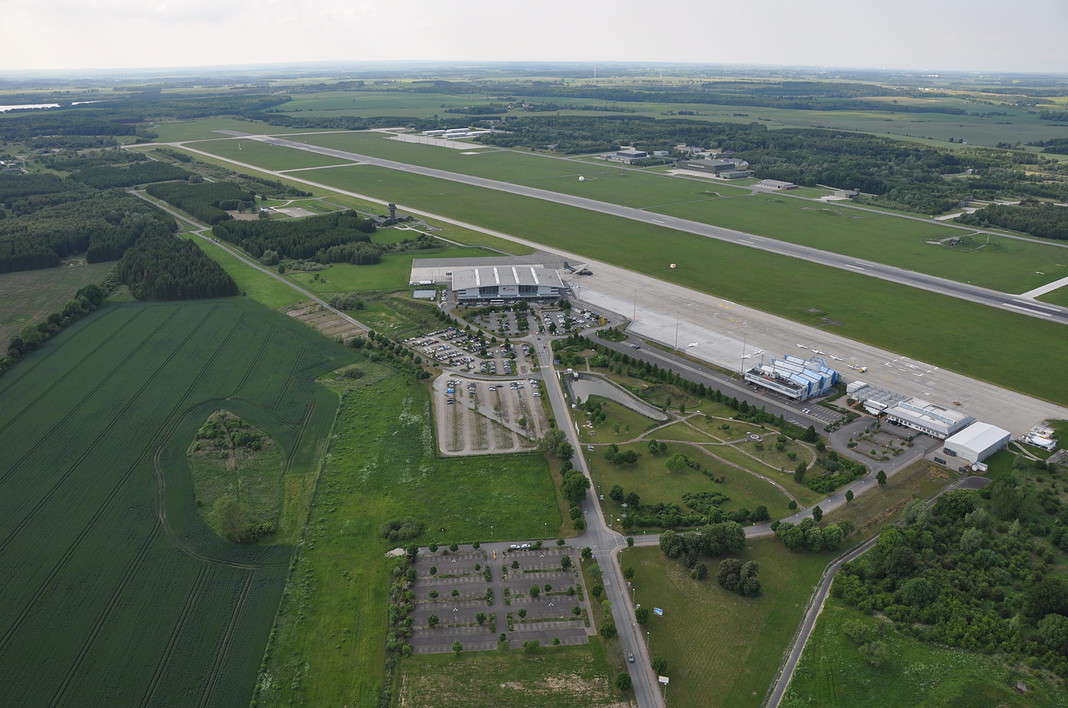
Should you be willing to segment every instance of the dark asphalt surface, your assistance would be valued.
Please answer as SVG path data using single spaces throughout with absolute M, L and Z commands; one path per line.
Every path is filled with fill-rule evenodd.
M 1068 308 L 1047 304 L 981 287 L 775 239 L 626 206 L 548 190 L 385 159 L 337 149 L 322 147 L 280 137 L 249 136 L 250 139 L 386 168 L 544 200 L 694 234 L 805 260 L 1006 310 L 1068 325 Z

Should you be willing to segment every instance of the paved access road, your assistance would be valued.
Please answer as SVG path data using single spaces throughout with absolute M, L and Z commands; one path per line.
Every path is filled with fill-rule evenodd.
M 249 139 L 386 168 L 544 200 L 681 231 L 809 261 L 1002 309 L 1068 325 L 1068 308 L 1047 304 L 981 287 L 775 239 L 621 205 L 553 191 L 370 156 L 338 149 L 322 147 L 280 137 L 248 135 Z

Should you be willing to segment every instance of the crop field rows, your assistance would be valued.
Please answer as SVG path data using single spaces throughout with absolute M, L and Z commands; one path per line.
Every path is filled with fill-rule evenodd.
M 284 474 L 299 474 L 311 467 L 331 422 L 336 399 L 312 382 L 315 375 L 343 363 L 346 352 L 289 320 L 244 300 L 174 304 L 113 304 L 67 331 L 5 378 L 2 394 L 7 404 L 0 420 L 0 447 L 10 452 L 0 473 L 0 561 L 8 571 L 0 581 L 5 601 L 0 614 L 0 672 L 7 699 L 16 704 L 230 705 L 247 701 L 286 574 L 290 549 L 281 545 L 233 546 L 213 534 L 200 517 L 194 505 L 184 451 L 199 425 L 222 401 L 268 433 L 287 451 L 290 462 Z

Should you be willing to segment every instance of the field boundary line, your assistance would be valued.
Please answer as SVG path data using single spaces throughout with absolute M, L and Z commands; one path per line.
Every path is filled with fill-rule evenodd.
M 79 465 L 92 453 L 96 446 L 115 426 L 124 415 L 143 394 L 154 380 L 201 327 L 214 310 L 214 307 L 201 320 L 146 379 L 129 400 L 116 413 L 108 424 L 94 438 L 89 445 L 66 469 L 48 492 L 41 498 L 0 543 L 0 553 L 20 534 L 36 514 L 62 486 Z M 153 336 L 166 323 L 161 323 L 149 337 Z M 131 349 L 131 355 L 137 352 L 140 347 Z M 40 439 L 49 435 L 56 426 Z
M 11 419 L 0 427 L 0 434 L 21 417 L 23 413 L 38 402 L 75 371 L 80 363 L 93 356 L 102 348 L 116 337 L 144 311 L 137 312 L 116 329 L 113 333 L 81 358 L 79 362 L 62 375 L 56 378 L 36 397 L 16 413 L 12 414 Z M 114 372 L 110 372 L 106 378 L 110 377 Z
M 52 568 L 10 626 L 0 637 L 0 654 L 4 651 L 7 645 L 25 620 L 31 609 L 40 599 L 62 569 L 74 554 L 84 539 L 95 526 L 111 503 L 139 465 L 144 461 L 153 443 L 166 428 L 169 423 L 222 348 L 220 345 L 193 379 L 182 396 L 163 419 L 142 449 L 140 454 L 129 466 L 124 474 L 118 479 L 100 505 Z M 208 311 L 209 316 L 217 309 L 216 305 Z
M 91 649 L 92 645 L 107 621 L 118 602 L 124 590 L 141 566 L 150 548 L 158 537 L 161 525 L 157 522 L 152 527 L 151 531 L 142 543 L 133 559 L 129 562 L 123 575 L 109 597 L 107 602 L 98 615 L 89 633 L 85 638 L 79 651 L 72 662 L 49 703 L 50 707 L 58 705 L 66 692 L 78 669 Z
M 252 582 L 255 575 L 255 570 L 250 570 L 247 576 L 241 593 L 229 620 L 226 630 L 219 643 L 206 681 L 198 705 L 202 707 L 207 705 L 213 694 L 232 641 L 239 619 L 251 590 Z
M 33 372 L 37 367 L 51 359 L 59 350 L 59 347 L 53 347 L 44 355 L 39 357 L 24 369 L 21 377 L 10 377 L 11 381 L 5 381 L 5 384 L 0 390 L 1 395 L 14 386 L 26 376 L 26 374 Z M 84 327 L 83 323 L 87 322 L 93 318 L 91 314 L 84 317 L 76 323 L 69 327 L 59 334 L 70 332 L 75 333 Z M 105 319 L 113 312 L 117 312 L 119 308 L 111 308 L 111 310 L 100 316 L 97 320 Z M 51 337 L 46 343 L 50 342 L 56 337 Z
M 211 564 L 202 564 L 190 588 L 163 652 L 160 657 L 152 677 L 139 704 L 142 708 L 150 704 L 160 681 L 170 661 L 171 657 L 194 607 L 198 604 L 211 569 Z

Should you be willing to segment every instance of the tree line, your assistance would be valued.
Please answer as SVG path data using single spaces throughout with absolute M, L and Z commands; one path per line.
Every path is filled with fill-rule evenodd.
M 990 205 L 970 214 L 964 214 L 957 218 L 957 222 L 982 227 L 999 227 L 1027 233 L 1037 236 L 1060 240 L 1068 240 L 1068 208 L 1049 203 L 1043 203 L 1033 200 L 1026 200 L 1017 206 Z
M 226 211 L 254 208 L 255 202 L 255 195 L 230 182 L 205 182 L 165 182 L 148 185 L 145 191 L 150 195 L 174 205 L 202 222 L 215 225 L 232 218 Z
M 141 239 L 126 251 L 118 265 L 118 274 L 121 281 L 129 287 L 135 298 L 142 299 L 173 300 L 219 297 L 236 295 L 239 291 L 231 276 L 193 242 L 177 238 L 169 234 L 155 234 Z
M 316 257 L 321 251 L 324 257 L 329 257 L 331 248 L 353 244 L 370 244 L 371 235 L 376 229 L 373 221 L 360 217 L 355 211 L 346 211 L 289 221 L 229 221 L 217 224 L 214 229 L 214 235 L 238 246 L 256 258 L 261 257 L 268 249 L 283 258 L 306 259 Z M 350 259 L 356 256 L 356 250 L 346 251 L 333 251 L 334 256 L 342 260 Z M 368 249 L 362 257 L 372 258 Z

